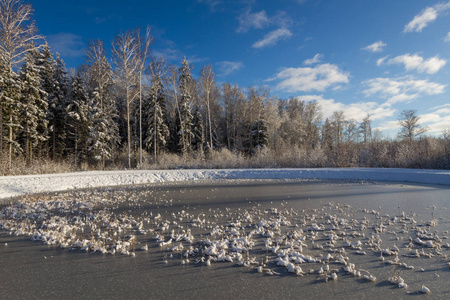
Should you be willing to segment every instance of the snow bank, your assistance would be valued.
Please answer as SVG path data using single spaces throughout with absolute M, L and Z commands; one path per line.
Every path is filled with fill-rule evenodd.
M 0 177 L 0 199 L 18 196 L 31 193 L 61 191 L 75 189 L 94 187 L 127 185 L 164 182 L 227 179 L 330 179 L 390 181 L 450 185 L 450 170 L 397 169 L 355 168 L 325 168 L 321 169 L 238 169 L 216 170 L 142 170 L 120 171 L 99 171 L 41 175 L 13 176 Z

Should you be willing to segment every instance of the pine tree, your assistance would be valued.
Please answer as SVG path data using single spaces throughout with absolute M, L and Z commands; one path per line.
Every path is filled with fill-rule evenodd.
M 252 143 L 251 148 L 252 146 L 252 151 L 255 152 L 259 151 L 262 149 L 267 147 L 268 141 L 268 130 L 266 124 L 264 120 L 259 120 L 252 125 L 252 134 L 251 132 L 252 137 L 251 139 Z
M 34 52 L 30 52 L 20 73 L 21 85 L 20 112 L 21 127 L 20 134 L 23 146 L 24 145 L 27 164 L 31 164 L 33 157 L 33 149 L 37 147 L 39 143 L 46 141 L 47 137 L 47 123 L 46 114 L 48 106 L 46 99 L 47 94 L 41 87 L 41 80 L 37 63 L 38 51 Z
M 193 150 L 200 152 L 202 155 L 205 142 L 205 134 L 203 118 L 198 106 L 194 109 L 193 116 L 193 125 L 192 130 L 193 134 L 192 143 Z M 208 142 L 207 152 L 209 153 L 211 149 L 209 144 Z
M 325 122 L 322 127 L 322 135 L 321 133 L 322 139 L 322 148 L 328 149 L 332 149 L 334 145 L 333 141 L 334 131 L 332 123 L 330 122 L 328 118 L 325 121 Z
M 83 145 L 87 146 L 87 138 L 90 126 L 90 120 L 88 114 L 89 109 L 88 106 L 87 96 L 83 88 L 82 78 L 77 74 L 72 80 L 71 89 L 68 96 L 68 105 L 66 106 L 68 131 L 67 130 L 69 148 L 73 148 L 75 166 L 78 166 L 79 160 L 84 154 L 81 147 Z
M 12 156 L 14 152 L 20 152 L 21 148 L 20 145 L 15 138 L 20 127 L 19 120 L 19 116 L 20 106 L 18 104 L 20 100 L 21 90 L 19 77 L 15 72 L 8 68 L 2 55 L 1 60 L 0 71 L 1 75 L 0 86 L 0 154 L 1 152 L 0 158 L 2 158 L 5 151 L 4 145 L 7 145 L 9 149 L 9 162 L 12 162 Z M 0 164 L 3 168 L 3 164 Z
M 48 122 L 50 114 L 49 107 L 53 101 L 55 89 L 56 84 L 55 83 L 54 74 L 56 65 L 51 52 L 49 46 L 46 42 L 41 48 L 39 53 L 36 53 L 36 64 L 39 69 L 40 83 L 41 81 L 41 88 L 46 92 L 45 103 L 47 107 L 46 112 L 46 120 L 49 125 L 50 123 Z M 48 126 L 45 131 L 50 138 L 50 134 Z M 40 149 L 44 148 L 42 143 L 37 147 Z M 47 138 L 47 146 L 51 139 Z
M 145 135 L 144 144 L 145 148 L 149 151 L 153 150 L 155 162 L 158 152 L 166 146 L 170 133 L 167 125 L 165 121 L 164 110 L 165 112 L 165 100 L 162 82 L 158 74 L 154 79 L 151 88 L 148 103 L 144 111 L 145 126 L 144 137 Z
M 101 101 L 100 100 L 101 97 L 99 91 L 94 91 L 93 95 L 93 99 L 89 102 L 88 110 L 88 114 L 91 124 L 88 135 L 87 143 L 89 156 L 93 158 L 96 162 L 101 162 L 103 169 L 105 164 L 105 159 L 109 159 L 112 157 L 112 153 L 113 147 L 109 140 L 109 135 L 108 120 L 105 113 L 100 106 Z
M 68 92 L 68 85 L 67 74 L 64 63 L 57 52 L 56 63 L 53 74 L 53 89 L 48 99 L 49 99 L 47 117 L 49 123 L 48 128 L 49 138 L 48 142 L 51 152 L 51 156 L 53 159 L 60 158 L 64 153 L 66 147 L 65 143 L 66 137 L 66 121 L 67 117 L 66 106 L 66 99 Z
M 0 161 L 2 161 L 4 149 L 3 145 L 3 141 L 7 142 L 9 150 L 9 166 L 11 166 L 13 153 L 19 146 L 15 138 L 19 127 L 18 109 L 20 98 L 20 89 L 18 77 L 14 70 L 18 66 L 25 60 L 26 54 L 34 49 L 32 41 L 41 38 L 36 34 L 37 30 L 32 19 L 33 10 L 31 4 L 24 4 L 18 0 L 0 0 L 0 58 L 1 70 L 3 78 L 0 90 Z
M 47 97 L 50 98 L 51 97 L 55 87 L 54 77 L 55 67 L 55 62 L 49 46 L 46 42 L 42 47 L 39 53 L 36 58 L 36 64 L 39 69 L 39 73 L 41 81 L 41 86 L 43 90 L 47 93 Z
M 179 111 L 180 124 L 180 128 L 178 132 L 180 144 L 183 153 L 189 152 L 191 149 L 191 143 L 193 135 L 192 130 L 193 117 L 190 104 L 191 96 L 189 92 L 189 86 L 192 80 L 190 67 L 186 59 L 182 63 L 182 68 L 179 70 L 180 74 L 179 82 L 180 90 L 180 101 L 178 109 Z
M 96 160 L 101 162 L 104 169 L 106 159 L 110 159 L 119 141 L 119 131 L 117 123 L 115 120 L 117 117 L 117 108 L 112 95 L 112 69 L 106 57 L 106 54 L 103 46 L 103 42 L 99 41 L 92 41 L 87 52 L 87 58 L 88 62 L 87 71 L 89 79 L 88 87 L 91 92 L 90 113 L 90 117 L 93 123 L 93 126 L 90 131 L 89 140 L 89 151 L 91 156 Z

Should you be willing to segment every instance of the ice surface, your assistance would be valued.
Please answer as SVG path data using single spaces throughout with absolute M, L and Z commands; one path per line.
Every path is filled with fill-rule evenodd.
M 72 173 L 0 177 L 0 199 L 42 192 L 51 192 L 85 188 L 167 182 L 175 182 L 201 180 L 234 179 L 306 179 L 359 180 L 387 181 L 450 185 L 450 170 L 402 169 L 362 168 L 322 168 L 320 169 L 243 169 L 201 170 L 141 170 L 107 171 L 77 172 Z

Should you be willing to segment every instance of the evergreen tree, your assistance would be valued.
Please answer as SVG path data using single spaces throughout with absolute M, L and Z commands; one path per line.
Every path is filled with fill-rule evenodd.
M 330 122 L 328 118 L 325 121 L 325 122 L 322 127 L 322 148 L 328 149 L 332 149 L 333 147 L 333 141 L 334 131 L 332 123 Z
M 0 3 L 0 67 L 3 78 L 0 90 L 0 161 L 2 161 L 4 151 L 3 140 L 8 144 L 9 152 L 9 167 L 12 163 L 12 158 L 14 150 L 19 148 L 16 138 L 17 132 L 20 126 L 18 117 L 20 96 L 20 84 L 15 70 L 26 58 L 26 54 L 34 49 L 32 41 L 41 38 L 36 34 L 37 30 L 32 19 L 33 10 L 31 4 L 24 4 L 20 1 L 14 0 L 2 0 Z
M 110 159 L 119 140 L 119 132 L 118 125 L 115 119 L 117 118 L 117 108 L 112 95 L 112 87 L 113 82 L 112 75 L 112 69 L 106 57 L 106 54 L 103 46 L 103 42 L 99 41 L 92 41 L 87 52 L 87 62 L 88 60 L 87 72 L 89 79 L 88 89 L 91 91 L 90 116 L 94 126 L 90 129 L 89 140 L 89 151 L 91 156 L 97 161 L 101 161 L 103 168 L 106 159 Z
M 36 65 L 38 66 L 42 89 L 47 93 L 47 97 L 50 98 L 52 97 L 52 94 L 55 88 L 54 75 L 56 65 L 51 52 L 49 46 L 46 42 L 42 47 L 36 58 Z
M 180 73 L 179 83 L 180 89 L 180 101 L 178 109 L 179 110 L 180 126 L 178 133 L 181 148 L 183 153 L 189 152 L 191 149 L 191 143 L 193 135 L 192 128 L 193 121 L 193 117 L 190 104 L 191 96 L 189 90 L 189 86 L 192 80 L 190 67 L 186 59 L 182 63 L 182 67 L 179 71 Z
M 66 137 L 66 121 L 67 117 L 66 106 L 66 99 L 69 87 L 68 86 L 67 73 L 65 69 L 65 65 L 57 52 L 56 62 L 53 74 L 53 89 L 49 98 L 47 117 L 48 121 L 48 128 L 49 138 L 48 142 L 51 153 L 51 157 L 54 159 L 59 158 L 64 154 Z
M 145 148 L 149 151 L 153 150 L 154 158 L 156 161 L 156 156 L 160 149 L 162 149 L 166 146 L 170 133 L 167 125 L 165 121 L 164 110 L 165 112 L 165 100 L 162 82 L 158 74 L 153 81 L 149 97 L 148 104 L 144 110 L 144 117 L 145 121 L 144 132 L 145 136 L 144 143 Z
M 9 156 L 8 160 L 12 162 L 12 156 L 14 152 L 20 152 L 21 148 L 20 145 L 15 138 L 20 127 L 19 120 L 20 105 L 17 105 L 20 101 L 21 92 L 20 81 L 19 77 L 13 70 L 8 68 L 1 56 L 0 72 L 1 76 L 0 85 L 0 151 L 1 155 L 0 158 L 2 158 L 7 146 L 9 149 Z
M 202 154 L 205 143 L 205 134 L 203 118 L 198 106 L 197 106 L 194 111 L 193 116 L 193 125 L 192 130 L 193 134 L 192 143 L 193 150 L 199 151 Z M 211 149 L 209 144 L 208 142 L 207 152 L 209 153 Z
M 91 125 L 89 129 L 88 137 L 87 142 L 88 149 L 87 149 L 89 156 L 93 158 L 96 162 L 101 162 L 103 168 L 105 164 L 105 159 L 109 159 L 112 157 L 113 143 L 110 142 L 109 137 L 108 119 L 105 113 L 100 106 L 101 101 L 100 100 L 101 97 L 99 91 L 94 91 L 93 95 L 93 99 L 89 102 L 88 110 L 88 114 L 90 121 Z
M 87 138 L 90 126 L 90 121 L 88 113 L 89 109 L 88 105 L 87 96 L 83 88 L 83 83 L 81 78 L 78 74 L 72 79 L 71 89 L 68 96 L 68 104 L 66 108 L 67 116 L 67 120 L 68 148 L 73 148 L 74 160 L 76 167 L 79 163 L 79 159 L 85 154 L 84 151 L 87 150 Z M 83 150 L 81 147 L 85 146 Z
M 55 89 L 55 83 L 54 74 L 56 65 L 51 52 L 49 46 L 46 42 L 40 49 L 39 53 L 36 53 L 36 64 L 39 69 L 39 73 L 42 91 L 43 89 L 46 93 L 45 101 L 46 107 L 46 120 L 49 125 L 50 123 L 48 122 L 50 114 L 50 105 L 53 101 Z M 48 126 L 45 131 L 50 138 L 50 134 Z M 42 149 L 44 145 L 42 143 L 39 145 L 39 149 Z M 47 145 L 51 139 L 47 138 Z M 53 154 L 51 150 L 52 156 L 53 158 Z
M 37 63 L 38 51 L 34 52 L 30 52 L 20 73 L 21 84 L 20 111 L 21 128 L 20 133 L 22 144 L 25 149 L 27 164 L 31 164 L 33 156 L 33 149 L 37 147 L 39 143 L 41 143 L 47 140 L 47 123 L 46 114 L 48 106 L 46 99 L 47 94 L 41 87 L 41 83 L 40 72 Z
M 251 133 L 252 137 L 251 139 L 252 143 L 251 147 L 253 152 L 259 151 L 260 150 L 266 147 L 268 143 L 268 130 L 264 120 L 259 120 L 252 125 L 252 131 Z

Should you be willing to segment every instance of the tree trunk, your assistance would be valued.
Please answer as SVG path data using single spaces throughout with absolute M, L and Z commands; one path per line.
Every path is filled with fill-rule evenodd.
M 3 105 L 4 104 L 0 103 L 0 175 L 4 176 L 3 167 Z
M 129 91 L 127 87 L 127 93 L 126 97 L 127 105 L 127 144 L 128 142 L 127 150 L 128 164 L 128 168 L 131 169 L 131 139 L 130 120 L 130 110 Z
M 213 149 L 212 136 L 211 120 L 210 107 L 209 94 L 209 90 L 207 93 L 207 105 L 208 115 L 209 131 L 210 143 L 210 147 L 211 151 Z
M 156 131 L 156 116 L 157 108 L 156 103 L 155 101 L 154 116 L 154 160 L 156 164 L 157 149 L 156 138 L 157 129 Z
M 75 130 L 75 168 L 79 167 L 78 166 L 78 162 L 77 158 L 78 152 L 77 154 L 78 150 L 78 131 L 76 127 Z
M 12 165 L 12 157 L 13 147 L 12 143 L 13 139 L 13 133 L 12 126 L 13 118 L 11 113 L 10 117 L 9 140 L 9 163 L 8 165 L 10 169 Z
M 52 138 L 53 142 L 52 149 L 52 157 L 54 161 L 56 158 L 56 135 L 55 131 L 56 125 L 55 127 L 55 122 L 54 120 L 53 125 Z
M 139 102 L 139 134 L 140 138 L 139 145 L 139 164 L 142 165 L 142 86 L 141 81 L 142 71 L 140 72 L 139 85 L 139 97 L 140 95 Z

